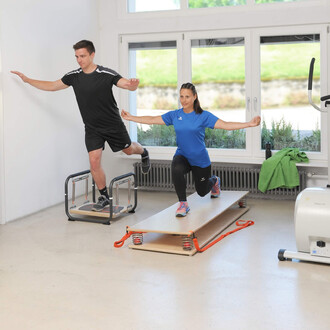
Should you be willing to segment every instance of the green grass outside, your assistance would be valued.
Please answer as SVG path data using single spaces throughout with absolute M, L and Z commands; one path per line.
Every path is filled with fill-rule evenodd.
M 308 75 L 310 59 L 314 56 L 316 59 L 314 70 L 314 78 L 318 79 L 320 75 L 320 58 L 319 60 L 320 47 L 319 43 L 312 43 L 308 44 L 292 44 L 270 45 L 261 45 L 260 51 L 261 65 L 261 78 L 263 81 L 284 79 L 307 79 Z M 240 83 L 245 81 L 245 71 L 244 46 L 236 46 L 234 47 L 192 48 L 192 81 L 196 84 L 204 82 L 215 83 L 229 83 L 236 82 Z M 137 76 L 140 80 L 140 86 L 177 86 L 177 53 L 175 49 L 165 49 L 163 50 L 145 50 L 137 51 Z
M 137 51 L 136 58 L 137 63 L 136 68 L 136 72 L 137 76 L 140 80 L 140 87 L 145 86 L 170 86 L 177 87 L 177 53 L 175 49 L 165 49 L 163 50 L 147 50 Z

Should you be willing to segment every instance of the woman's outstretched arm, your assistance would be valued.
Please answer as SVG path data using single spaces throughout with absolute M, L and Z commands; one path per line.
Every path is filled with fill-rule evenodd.
M 227 122 L 220 119 L 218 119 L 214 126 L 214 129 L 235 130 L 242 129 L 250 127 L 254 127 L 260 125 L 260 120 L 261 120 L 260 116 L 257 116 L 253 118 L 248 122 Z
M 121 113 L 122 118 L 126 120 L 131 121 L 138 123 L 152 125 L 165 125 L 165 123 L 162 118 L 161 116 L 134 116 L 132 115 L 128 112 L 124 110 L 122 110 Z

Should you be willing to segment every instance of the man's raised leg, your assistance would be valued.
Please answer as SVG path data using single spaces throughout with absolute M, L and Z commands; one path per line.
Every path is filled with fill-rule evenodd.
M 147 174 L 149 171 L 151 166 L 150 163 L 149 154 L 147 150 L 148 149 L 143 148 L 140 144 L 136 142 L 132 142 L 130 146 L 127 148 L 122 150 L 124 153 L 128 155 L 137 154 L 141 155 L 142 168 L 142 172 L 143 174 Z

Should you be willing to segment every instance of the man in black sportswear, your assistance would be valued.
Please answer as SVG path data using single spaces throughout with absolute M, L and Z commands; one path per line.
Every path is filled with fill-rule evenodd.
M 93 178 L 101 194 L 93 209 L 95 211 L 99 211 L 106 207 L 109 203 L 109 198 L 106 185 L 106 177 L 101 165 L 101 159 L 105 142 L 108 143 L 113 152 L 122 151 L 128 155 L 135 154 L 140 154 L 142 159 L 142 169 L 143 173 L 147 173 L 150 168 L 150 164 L 148 151 L 136 142 L 131 142 L 129 135 L 119 113 L 116 101 L 112 92 L 112 86 L 115 85 L 120 88 L 135 91 L 139 84 L 139 79 L 128 79 L 124 78 L 114 71 L 94 63 L 95 49 L 93 43 L 87 40 L 82 40 L 74 45 L 75 55 L 80 68 L 72 71 L 66 74 L 60 79 L 56 81 L 42 81 L 29 78 L 20 72 L 16 71 L 10 71 L 17 75 L 25 82 L 36 88 L 47 91 L 58 91 L 72 86 L 74 90 L 82 118 L 85 125 L 85 142 L 89 155 L 90 167 Z

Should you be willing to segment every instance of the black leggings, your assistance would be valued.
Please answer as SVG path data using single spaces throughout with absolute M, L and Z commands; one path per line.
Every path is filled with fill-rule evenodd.
M 186 184 L 185 175 L 191 171 L 193 175 L 196 190 L 199 196 L 204 196 L 209 193 L 216 181 L 216 177 L 214 176 L 211 177 L 211 165 L 205 168 L 203 168 L 196 166 L 191 166 L 188 161 L 184 156 L 180 155 L 176 155 L 173 159 L 172 164 L 172 179 L 179 201 L 186 201 Z

